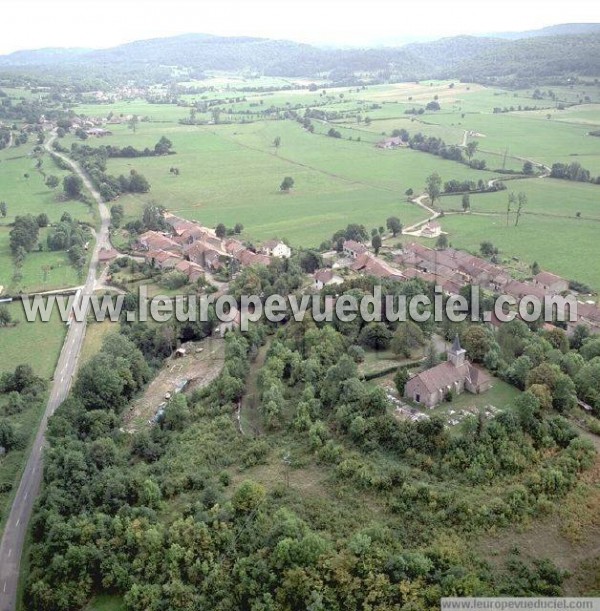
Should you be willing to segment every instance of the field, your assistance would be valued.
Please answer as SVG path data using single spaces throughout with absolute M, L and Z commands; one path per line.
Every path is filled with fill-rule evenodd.
M 30 323 L 26 321 L 21 303 L 15 302 L 7 307 L 17 325 L 0 329 L 0 344 L 2 348 L 0 355 L 0 373 L 13 370 L 18 364 L 29 364 L 33 369 L 36 375 L 48 379 L 52 377 L 66 332 L 66 325 L 61 322 L 57 313 L 46 323 L 38 321 Z
M 69 212 L 73 217 L 85 222 L 94 222 L 94 212 L 83 203 L 74 201 L 61 201 L 62 188 L 50 189 L 44 183 L 44 176 L 35 167 L 35 158 L 30 154 L 34 145 L 30 138 L 28 143 L 15 148 L 8 148 L 0 151 L 0 201 L 7 202 L 7 216 L 0 219 L 0 285 L 10 293 L 37 291 L 76 285 L 78 282 L 77 273 L 71 265 L 65 252 L 33 252 L 28 254 L 21 270 L 22 280 L 18 282 L 13 282 L 14 266 L 9 247 L 10 225 L 17 215 L 31 214 L 36 216 L 42 213 L 47 214 L 51 223 L 58 222 L 64 212 Z M 58 168 L 47 154 L 42 157 L 42 170 L 48 175 L 55 175 L 61 179 L 69 173 Z M 40 230 L 39 242 L 44 246 L 48 229 Z
M 155 200 L 177 214 L 213 226 L 222 221 L 227 227 L 239 222 L 245 226 L 243 238 L 253 241 L 276 237 L 286 239 L 294 246 L 317 246 L 336 230 L 353 221 L 370 228 L 383 225 L 387 216 L 397 215 L 406 226 L 424 218 L 427 213 L 406 201 L 405 190 L 423 191 L 427 175 L 437 171 L 444 180 L 485 180 L 502 176 L 494 170 L 520 171 L 526 158 L 540 164 L 578 161 L 595 175 L 600 174 L 600 139 L 587 135 L 600 124 L 600 90 L 592 86 L 556 87 L 551 91 L 512 91 L 447 81 L 432 81 L 353 88 L 259 92 L 243 92 L 236 88 L 252 86 L 284 86 L 290 82 L 283 79 L 265 80 L 270 85 L 258 85 L 254 80 L 222 74 L 186 86 L 214 86 L 215 90 L 182 95 L 183 102 L 199 104 L 195 117 L 203 125 L 182 125 L 190 116 L 190 108 L 168 104 L 152 104 L 140 99 L 109 104 L 79 105 L 73 109 L 87 116 L 105 117 L 110 113 L 124 117 L 122 124 L 109 126 L 114 135 L 87 144 L 152 147 L 163 134 L 172 140 L 176 156 L 109 160 L 109 172 L 116 175 L 135 169 L 143 173 L 153 186 L 149 194 L 121 197 L 128 220 L 138 218 L 145 203 Z M 598 186 L 545 179 L 506 181 L 509 190 L 526 192 L 529 201 L 518 228 L 504 227 L 501 219 L 506 206 L 506 193 L 471 196 L 473 214 L 469 218 L 448 215 L 442 222 L 455 246 L 477 250 L 480 242 L 489 239 L 500 247 L 504 256 L 538 261 L 542 267 L 600 288 L 600 273 L 586 263 L 582 254 L 594 248 L 596 225 L 600 218 Z M 485 160 L 489 171 L 478 171 L 416 150 L 379 150 L 374 144 L 396 128 L 442 138 L 448 144 L 460 145 L 473 140 L 479 142 L 475 158 Z M 308 109 L 328 112 L 327 121 L 312 117 L 313 134 L 285 115 L 291 111 L 303 115 Z M 436 97 L 442 110 L 413 115 L 405 111 L 422 108 Z M 460 197 L 443 198 L 439 204 L 444 211 L 460 210 Z M 284 176 L 293 176 L 295 183 L 291 194 L 282 194 L 278 187 Z M 212 112 L 201 106 L 209 100 L 218 100 L 218 124 Z M 135 131 L 128 129 L 125 118 L 136 113 L 141 119 Z M 326 136 L 332 126 L 340 132 L 341 139 Z M 78 140 L 69 134 L 62 143 L 67 146 Z M 169 172 L 171 166 L 180 169 L 179 177 Z M 278 136 L 282 142 L 277 148 L 273 143 Z

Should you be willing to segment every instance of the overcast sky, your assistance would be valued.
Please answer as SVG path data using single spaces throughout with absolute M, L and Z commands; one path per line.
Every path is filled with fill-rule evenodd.
M 600 3 L 596 0 L 502 0 L 269 0 L 58 0 L 1 0 L 0 9 L 3 25 L 0 29 L 0 53 L 8 53 L 16 50 L 58 46 L 81 47 L 107 47 L 135 40 L 194 32 L 228 35 L 246 35 L 287 39 L 311 43 L 337 45 L 364 45 L 408 37 L 431 38 L 455 35 L 533 29 L 564 22 L 600 22 Z

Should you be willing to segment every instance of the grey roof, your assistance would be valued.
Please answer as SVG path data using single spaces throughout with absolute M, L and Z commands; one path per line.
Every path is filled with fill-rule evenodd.
M 454 338 L 452 346 L 451 351 L 455 353 L 462 351 L 462 349 L 458 333 L 457 333 Z

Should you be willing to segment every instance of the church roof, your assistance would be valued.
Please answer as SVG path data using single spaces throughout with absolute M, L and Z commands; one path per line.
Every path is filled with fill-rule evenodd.
M 457 333 L 454 338 L 452 346 L 451 351 L 455 353 L 462 351 L 462 349 L 458 333 Z

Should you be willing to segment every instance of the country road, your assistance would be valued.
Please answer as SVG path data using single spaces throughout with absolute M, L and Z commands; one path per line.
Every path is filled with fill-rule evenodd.
M 0 611 L 15 611 L 16 607 L 21 558 L 24 541 L 34 502 L 39 492 L 43 471 L 42 456 L 48 419 L 67 396 L 74 377 L 86 330 L 85 316 L 82 322 L 72 321 L 67 333 L 56 367 L 47 405 L 37 433 L 8 517 L 0 545 Z M 96 274 L 100 247 L 108 247 L 108 232 L 110 220 L 109 210 L 98 193 L 77 164 L 64 155 L 55 153 L 63 160 L 80 176 L 98 204 L 101 222 L 100 229 L 91 260 L 85 284 L 82 289 L 82 296 L 92 294 L 96 286 Z M 53 152 L 51 145 L 56 136 L 54 134 L 44 146 L 49 152 Z

